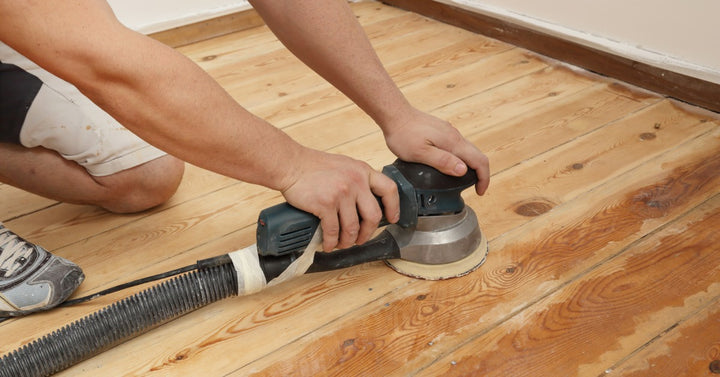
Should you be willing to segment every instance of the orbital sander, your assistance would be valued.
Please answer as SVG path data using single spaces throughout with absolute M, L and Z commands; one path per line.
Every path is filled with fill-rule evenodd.
M 400 196 L 400 220 L 395 224 L 381 223 L 384 228 L 375 238 L 363 244 L 326 253 L 315 252 L 320 245 L 321 235 L 318 218 L 284 203 L 263 210 L 258 217 L 257 243 L 240 250 L 199 261 L 195 264 L 124 284 L 64 303 L 73 304 L 87 301 L 115 291 L 151 281 L 174 277 L 119 301 L 33 341 L 0 358 L 0 377 L 23 377 L 46 376 L 57 372 L 185 314 L 211 303 L 236 295 L 248 295 L 302 274 L 344 268 L 372 261 L 383 261 L 399 273 L 417 278 L 436 280 L 462 276 L 478 268 L 485 260 L 488 250 L 487 241 L 478 226 L 476 215 L 463 201 L 460 193 L 477 182 L 476 173 L 470 170 L 462 177 L 448 176 L 428 166 L 398 160 L 382 169 L 384 173 L 396 182 Z
M 464 202 L 461 196 L 462 191 L 478 182 L 476 173 L 471 169 L 462 177 L 449 176 L 427 165 L 396 160 L 393 164 L 384 167 L 382 172 L 396 182 L 400 199 L 400 220 L 390 225 L 384 218 L 379 225 L 385 227 L 379 235 L 364 244 L 327 253 L 316 253 L 306 272 L 328 271 L 371 261 L 382 260 L 396 271 L 408 276 L 430 280 L 438 280 L 462 276 L 478 268 L 484 261 L 488 252 L 487 241 L 479 227 L 476 215 Z M 257 230 L 257 249 L 260 265 L 268 282 L 278 275 L 305 252 L 318 229 L 320 220 L 311 214 L 295 208 L 286 202 L 263 210 L 259 216 Z

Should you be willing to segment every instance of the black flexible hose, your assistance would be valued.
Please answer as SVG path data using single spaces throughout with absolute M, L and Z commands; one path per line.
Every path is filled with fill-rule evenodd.
M 236 271 L 232 265 L 228 263 L 177 276 L 104 308 L 28 344 L 4 356 L 0 361 L 0 377 L 11 377 L 48 376 L 93 356 L 175 318 L 211 303 L 238 294 Z
M 28 344 L 0 358 L 0 377 L 25 377 L 48 376 L 89 358 L 171 320 L 206 305 L 238 294 L 238 279 L 236 271 L 228 254 L 197 261 L 198 270 L 182 274 L 104 308 Z M 318 272 L 344 268 L 371 261 L 400 258 L 400 249 L 391 234 L 384 230 L 379 236 L 363 245 L 330 253 L 317 253 L 308 272 Z M 278 276 L 302 253 L 293 253 L 281 256 L 261 256 L 259 262 L 267 282 Z M 79 299 L 85 302 L 98 294 Z M 132 286 L 136 282 L 132 282 L 118 287 Z M 176 273 L 183 269 L 178 269 L 168 273 Z

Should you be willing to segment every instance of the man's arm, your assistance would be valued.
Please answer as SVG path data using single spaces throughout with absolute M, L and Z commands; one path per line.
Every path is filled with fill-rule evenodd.
M 361 27 L 345 0 L 306 1 L 302 0 L 249 0 L 281 41 L 299 58 L 345 94 L 374 119 L 384 132 L 389 148 L 402 159 L 428 164 L 448 174 L 463 175 L 468 165 L 477 171 L 479 179 L 476 189 L 478 194 L 484 193 L 489 183 L 489 165 L 487 157 L 447 122 L 420 111 L 411 106 L 384 68 Z
M 274 127 L 254 116 L 240 106 L 208 75 L 191 61 L 170 48 L 120 25 L 106 2 L 101 0 L 84 0 L 53 2 L 25 0 L 0 0 L 0 40 L 52 73 L 73 84 L 88 97 L 129 129 L 152 144 L 186 161 L 228 176 L 282 191 L 290 203 L 320 217 L 325 236 L 323 245 L 327 251 L 338 244 L 342 247 L 365 241 L 376 227 L 381 214 L 370 189 L 383 198 L 388 219 L 393 219 L 398 209 L 396 188 L 392 181 L 362 162 L 305 148 Z M 363 220 L 359 224 L 358 209 Z

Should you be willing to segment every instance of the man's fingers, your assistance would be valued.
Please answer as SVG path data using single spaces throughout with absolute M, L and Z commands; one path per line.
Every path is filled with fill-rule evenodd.
M 383 213 L 388 222 L 393 223 L 397 222 L 400 217 L 400 208 L 398 188 L 395 182 L 391 179 L 383 174 L 376 171 L 371 171 L 369 179 L 370 188 L 373 193 L 381 198 L 384 209 Z
M 467 165 L 462 159 L 450 152 L 434 146 L 428 146 L 428 148 L 420 154 L 417 162 L 419 162 L 433 167 L 445 174 L 455 176 L 463 176 L 467 171 Z
M 319 222 L 323 232 L 323 249 L 325 252 L 329 252 L 333 250 L 338 244 L 339 229 L 339 223 L 338 218 L 336 213 L 329 213 L 328 215 L 320 217 L 321 221 Z
M 346 248 L 354 245 L 360 232 L 360 226 L 356 204 L 355 200 L 350 200 L 349 198 L 342 201 L 339 207 L 340 231 L 339 240 L 337 246 L 339 248 Z
M 376 229 L 382 217 L 382 213 L 374 195 L 364 195 L 358 199 L 358 212 L 362 220 L 360 224 L 360 231 L 357 238 L 356 243 L 361 244 L 367 242 Z
M 459 147 L 458 156 L 468 163 L 469 168 L 474 169 L 478 177 L 478 181 L 475 188 L 478 195 L 483 195 L 489 186 L 490 174 L 489 161 L 488 157 L 472 144 L 467 141 L 460 149 Z

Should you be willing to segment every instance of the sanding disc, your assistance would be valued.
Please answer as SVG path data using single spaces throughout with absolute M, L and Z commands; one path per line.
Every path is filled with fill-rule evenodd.
M 460 260 L 451 263 L 443 264 L 425 264 L 398 259 L 386 260 L 386 264 L 396 271 L 404 275 L 425 280 L 443 280 L 462 276 L 466 275 L 480 267 L 485 261 L 489 250 L 487 240 L 483 232 L 481 232 L 481 239 L 477 247 L 471 254 Z

